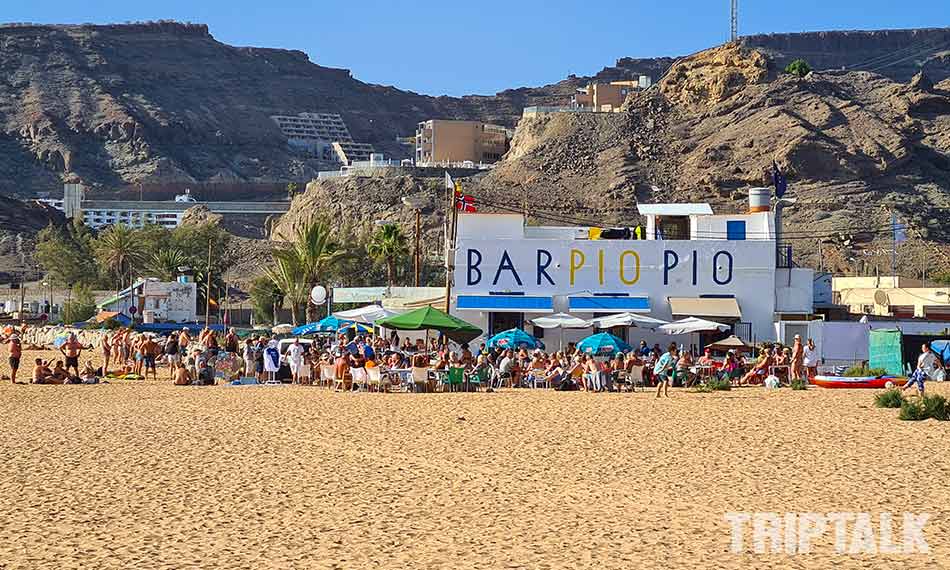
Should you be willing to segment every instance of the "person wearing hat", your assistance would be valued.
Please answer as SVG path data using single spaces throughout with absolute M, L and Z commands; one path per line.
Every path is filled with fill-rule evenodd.
M 7 342 L 9 353 L 8 362 L 11 369 L 11 382 L 15 385 L 18 370 L 20 365 L 20 361 L 22 354 L 22 345 L 18 335 L 14 333 L 10 337 Z

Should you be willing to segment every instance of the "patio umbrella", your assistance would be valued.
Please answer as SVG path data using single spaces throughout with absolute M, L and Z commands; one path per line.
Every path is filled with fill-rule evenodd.
M 292 333 L 296 335 L 302 335 L 313 334 L 319 332 L 334 332 L 341 328 L 351 324 L 351 321 L 343 320 L 331 315 L 317 322 L 304 324 L 292 329 Z
M 729 330 L 730 326 L 724 324 L 693 317 L 688 317 L 665 325 L 659 326 L 657 330 L 670 335 L 678 335 L 702 332 L 721 331 L 723 332 Z
M 399 314 L 399 313 L 384 308 L 376 304 L 372 304 L 363 307 L 334 313 L 334 316 L 343 319 L 372 325 L 378 320 Z
M 552 315 L 535 318 L 530 321 L 533 325 L 544 329 L 565 328 L 576 329 L 587 328 L 591 326 L 589 321 L 564 313 L 558 313 Z
M 443 333 L 455 342 L 462 343 L 469 342 L 482 334 L 481 329 L 467 322 L 430 306 L 426 306 L 409 312 L 379 320 L 374 324 L 388 329 L 403 330 L 435 330 Z
M 714 342 L 706 347 L 713 350 L 724 351 L 734 350 L 741 351 L 751 351 L 754 349 L 735 335 L 732 335 L 724 339 Z
M 600 333 L 587 337 L 578 343 L 577 348 L 582 352 L 595 355 L 614 355 L 615 353 L 633 350 L 631 346 L 619 338 L 609 333 Z
M 564 342 L 564 329 L 582 329 L 591 327 L 591 322 L 565 313 L 559 313 L 555 314 L 536 318 L 530 321 L 534 326 L 544 329 L 558 329 L 559 333 L 558 346 L 559 350 L 563 350 Z
M 337 332 L 342 333 L 346 332 L 348 330 L 353 330 L 357 334 L 367 334 L 373 332 L 373 327 L 362 323 L 350 323 L 339 328 Z
M 487 342 L 488 347 L 498 347 L 506 349 L 527 348 L 531 349 L 538 348 L 544 348 L 543 342 L 530 335 L 524 331 L 518 328 L 514 328 L 499 333 L 491 337 Z
M 650 317 L 633 313 L 626 312 L 611 315 L 595 319 L 592 322 L 594 326 L 604 329 L 620 326 L 633 326 L 646 329 L 654 330 L 663 325 L 669 324 L 668 322 Z

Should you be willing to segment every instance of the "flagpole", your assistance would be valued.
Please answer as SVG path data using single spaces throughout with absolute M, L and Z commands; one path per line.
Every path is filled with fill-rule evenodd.
M 892 247 L 891 266 L 892 286 L 897 287 L 897 272 L 896 267 L 897 263 L 896 259 L 897 247 L 897 225 L 896 214 L 891 210 L 892 226 Z

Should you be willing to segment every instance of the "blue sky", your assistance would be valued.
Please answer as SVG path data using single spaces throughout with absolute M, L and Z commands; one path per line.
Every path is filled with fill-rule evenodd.
M 109 23 L 133 20 L 170 19 L 206 23 L 217 40 L 231 44 L 304 50 L 316 64 L 349 68 L 357 79 L 433 95 L 491 94 L 507 88 L 542 85 L 563 79 L 567 74 L 590 75 L 623 56 L 640 57 L 688 54 L 727 40 L 729 27 L 729 0 L 603 0 L 599 2 L 570 2 L 559 0 L 484 0 L 464 3 L 445 0 L 338 1 L 324 0 L 163 0 L 156 2 L 133 0 L 5 0 L 0 16 L 5 21 L 48 23 Z M 950 0 L 740 0 L 740 34 L 848 29 L 869 29 L 950 26 Z

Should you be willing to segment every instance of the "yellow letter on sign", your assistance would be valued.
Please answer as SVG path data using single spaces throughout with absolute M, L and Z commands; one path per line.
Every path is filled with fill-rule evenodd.
M 585 254 L 581 251 L 576 249 L 572 249 L 570 255 L 570 284 L 572 287 L 575 283 L 575 271 L 584 267 L 586 259 Z
M 640 258 L 638 252 L 631 250 L 626 250 L 620 255 L 619 266 L 620 280 L 626 285 L 633 285 L 637 283 L 640 277 Z M 625 257 L 628 255 L 632 255 L 635 259 L 635 277 L 631 280 L 626 279 L 625 272 Z

